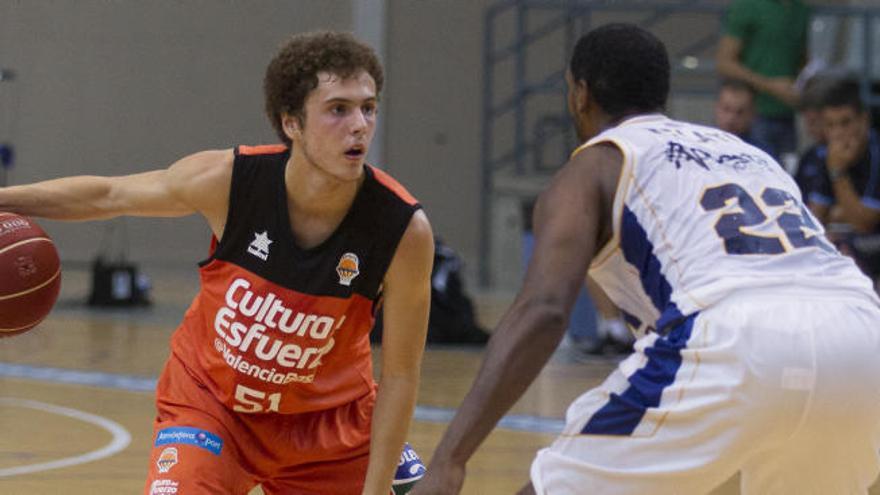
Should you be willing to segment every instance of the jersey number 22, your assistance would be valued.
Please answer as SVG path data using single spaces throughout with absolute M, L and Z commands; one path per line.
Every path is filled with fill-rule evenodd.
M 703 194 L 700 203 L 704 210 L 709 211 L 721 209 L 727 206 L 729 201 L 735 199 L 741 211 L 721 214 L 715 225 L 715 230 L 724 242 L 725 250 L 730 254 L 781 254 L 793 249 L 808 247 L 816 247 L 829 251 L 835 250 L 824 238 L 803 205 L 787 191 L 769 187 L 765 188 L 757 199 L 752 197 L 742 186 L 734 183 L 728 183 L 707 189 Z M 765 211 L 771 207 L 787 207 L 788 211 L 781 213 L 776 220 L 777 232 L 766 234 L 749 233 L 745 229 L 762 225 L 769 219 Z

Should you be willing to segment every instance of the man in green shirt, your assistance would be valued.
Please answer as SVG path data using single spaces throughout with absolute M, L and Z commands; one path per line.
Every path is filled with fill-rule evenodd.
M 794 121 L 794 110 L 798 102 L 798 95 L 793 83 L 806 59 L 807 36 L 809 9 L 801 0 L 733 0 L 723 20 L 723 34 L 717 51 L 717 64 L 719 75 L 725 78 L 740 80 L 751 86 L 757 93 L 756 103 L 757 117 L 752 130 L 754 143 L 777 158 L 796 149 L 796 137 Z

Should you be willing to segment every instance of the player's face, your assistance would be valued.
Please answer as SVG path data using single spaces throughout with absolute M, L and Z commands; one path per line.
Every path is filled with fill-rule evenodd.
M 727 88 L 720 91 L 715 109 L 716 123 L 717 127 L 723 130 L 739 136 L 746 135 L 751 127 L 754 116 L 754 108 L 752 95 L 743 90 L 734 90 Z
M 826 139 L 830 142 L 850 141 L 862 145 L 866 145 L 868 140 L 869 122 L 868 113 L 859 111 L 847 105 L 836 107 L 826 107 L 821 112 L 821 116 L 824 127 L 825 135 Z
M 318 85 L 308 96 L 304 105 L 304 117 L 302 123 L 292 117 L 285 116 L 285 126 L 292 125 L 294 131 L 290 133 L 295 161 L 298 154 L 313 166 L 338 180 L 350 181 L 359 179 L 363 173 L 363 167 L 375 130 L 378 105 L 375 81 L 366 71 L 360 71 L 353 76 L 344 79 L 336 75 L 324 72 L 318 73 Z

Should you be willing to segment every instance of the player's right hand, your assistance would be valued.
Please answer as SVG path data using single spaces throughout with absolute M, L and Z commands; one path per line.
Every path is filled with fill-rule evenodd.
M 465 477 L 465 466 L 461 464 L 438 462 L 431 462 L 430 466 L 427 470 L 425 477 L 418 481 L 409 495 L 456 495 L 460 493 Z

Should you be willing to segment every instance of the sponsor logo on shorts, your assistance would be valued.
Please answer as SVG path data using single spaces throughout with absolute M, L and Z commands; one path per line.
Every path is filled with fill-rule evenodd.
M 158 469 L 160 473 L 168 473 L 172 467 L 178 463 L 178 452 L 176 448 L 172 447 L 168 447 L 163 450 L 156 462 Z
M 157 479 L 151 483 L 149 495 L 156 495 L 177 494 L 179 482 L 169 479 Z
M 190 427 L 171 427 L 159 431 L 156 438 L 155 446 L 171 444 L 183 444 L 194 445 L 209 451 L 215 455 L 219 455 L 222 449 L 223 441 L 220 437 L 210 432 L 196 428 Z M 174 448 L 175 462 L 177 452 Z

